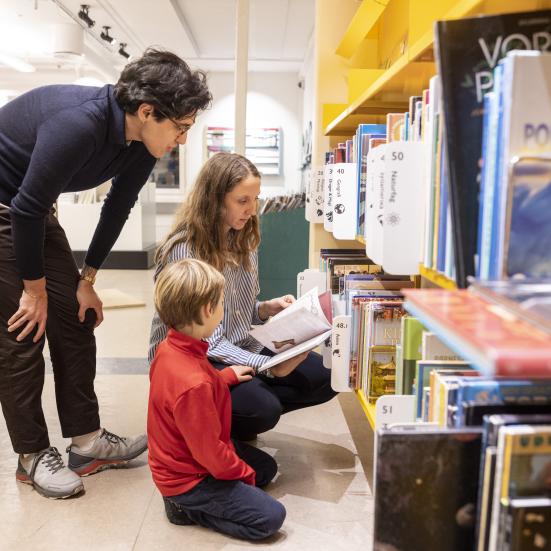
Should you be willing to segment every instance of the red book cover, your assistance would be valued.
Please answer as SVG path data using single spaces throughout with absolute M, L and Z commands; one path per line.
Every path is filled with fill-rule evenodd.
M 551 376 L 551 337 L 536 326 L 521 320 L 511 313 L 466 290 L 422 290 L 404 289 L 403 293 L 407 299 L 406 308 L 437 334 L 441 334 L 443 339 L 457 351 L 487 374 L 503 376 L 526 377 Z

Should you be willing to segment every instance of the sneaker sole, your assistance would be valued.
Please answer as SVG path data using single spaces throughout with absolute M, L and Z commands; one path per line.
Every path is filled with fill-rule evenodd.
M 30 479 L 26 473 L 25 474 L 17 472 L 16 475 L 16 481 L 24 484 L 32 486 L 35 491 L 44 497 L 51 499 L 66 499 L 79 494 L 84 491 L 84 487 L 82 484 L 69 493 L 62 494 L 46 490 L 35 483 Z
M 74 468 L 69 462 L 69 468 L 74 472 L 80 476 L 83 477 L 89 476 L 112 468 L 121 468 L 128 464 L 132 460 L 139 456 L 147 450 L 147 445 L 130 456 L 123 459 L 108 459 L 102 460 L 98 459 L 94 459 L 89 462 Z

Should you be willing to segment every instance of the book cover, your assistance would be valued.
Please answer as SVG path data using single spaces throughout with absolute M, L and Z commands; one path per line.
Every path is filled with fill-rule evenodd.
M 503 120 L 501 168 L 499 187 L 500 204 L 498 216 L 500 223 L 497 229 L 499 236 L 497 260 L 500 277 L 509 277 L 520 275 L 527 277 L 540 277 L 551 276 L 551 252 L 549 246 L 551 223 L 548 215 L 551 204 L 551 95 L 551 54 L 516 51 L 508 54 L 504 62 L 503 89 Z
M 499 430 L 492 509 L 491 516 L 490 541 L 489 545 L 490 549 L 500 549 L 504 534 L 504 515 L 511 499 L 516 498 L 547 496 L 551 491 L 551 425 L 517 425 L 503 427 Z
M 400 141 L 400 137 L 402 132 L 402 126 L 404 125 L 405 115 L 404 113 L 387 113 L 387 122 L 386 124 L 387 128 L 386 139 L 387 143 L 395 141 Z
M 551 335 L 551 281 L 533 280 L 513 280 L 478 282 L 473 282 L 469 289 L 491 302 L 501 306 L 515 315 L 541 329 Z
M 421 429 L 413 431 L 398 428 L 380 431 L 377 440 L 374 539 L 374 550 L 411 551 L 441 550 L 454 551 L 472 551 L 474 543 L 475 506 L 477 495 L 481 441 L 481 429 L 437 430 L 432 427 L 425 431 Z
M 386 125 L 376 124 L 359 124 L 356 133 L 358 146 L 358 150 L 356 155 L 357 171 L 357 235 L 364 235 L 363 229 L 365 214 L 365 199 L 367 176 L 367 156 L 370 148 L 369 144 L 370 138 L 386 138 Z
M 504 524 L 506 531 L 504 535 L 504 551 L 541 551 L 547 548 L 551 548 L 551 498 L 539 498 L 512 499 L 509 503 L 507 510 Z
M 515 317 L 467 290 L 443 290 L 403 289 L 407 300 L 406 309 L 428 327 L 437 329 L 439 336 L 456 350 L 461 352 L 482 374 L 492 376 L 539 377 L 551 375 L 551 337 L 542 330 Z
M 414 317 L 410 316 L 403 316 L 401 324 L 402 364 L 402 377 L 397 380 L 397 390 L 400 389 L 400 394 L 411 394 L 415 377 L 416 365 L 416 361 L 422 358 L 421 352 L 422 336 L 424 328 L 420 321 Z
M 475 273 L 474 266 L 478 229 L 479 158 L 481 154 L 483 98 L 484 93 L 492 90 L 493 83 L 492 72 L 498 61 L 513 49 L 551 49 L 551 10 L 516 13 L 435 22 L 435 50 L 438 68 L 442 81 L 444 115 L 446 122 L 446 138 L 448 154 L 448 170 L 456 262 L 457 280 L 460 287 L 466 287 L 466 277 Z
M 416 401 L 417 405 L 416 409 L 417 417 L 420 418 L 421 414 L 422 389 L 426 387 L 430 387 L 430 373 L 434 370 L 442 370 L 447 369 L 451 370 L 464 369 L 469 369 L 470 365 L 468 363 L 461 361 L 434 361 L 420 360 L 416 362 L 415 388 L 417 400 Z
M 368 359 L 369 366 L 368 369 L 368 377 L 366 393 L 369 402 L 374 403 L 380 396 L 390 394 L 395 394 L 396 366 L 396 346 L 371 346 L 369 350 Z
M 425 330 L 421 335 L 421 359 L 429 361 L 464 361 L 456 352 L 451 349 L 435 334 Z

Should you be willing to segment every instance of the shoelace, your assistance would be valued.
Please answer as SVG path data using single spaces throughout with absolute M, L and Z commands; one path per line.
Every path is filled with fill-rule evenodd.
M 56 447 L 50 447 L 42 453 L 39 457 L 37 463 L 42 462 L 46 467 L 49 470 L 54 474 L 65 467 L 61 455 Z
M 126 445 L 125 438 L 119 436 L 104 429 L 101 435 L 100 434 L 100 438 L 104 438 L 111 444 L 116 444 L 114 445 L 121 443 L 125 445 Z

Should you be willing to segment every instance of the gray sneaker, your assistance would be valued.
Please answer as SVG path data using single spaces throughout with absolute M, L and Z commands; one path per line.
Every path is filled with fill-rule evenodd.
M 69 468 L 80 476 L 87 476 L 106 469 L 119 467 L 125 465 L 131 460 L 137 457 L 147 450 L 147 435 L 141 435 L 134 438 L 120 437 L 104 429 L 101 433 L 90 450 L 82 452 L 79 447 L 73 444 L 66 449 L 69 454 Z
M 65 466 L 62 458 L 58 450 L 54 447 L 50 447 L 36 454 L 34 458 L 29 472 L 26 471 L 19 458 L 16 474 L 16 480 L 23 483 L 31 485 L 40 494 L 46 497 L 56 499 L 63 499 L 80 493 L 85 489 L 79 476 Z

